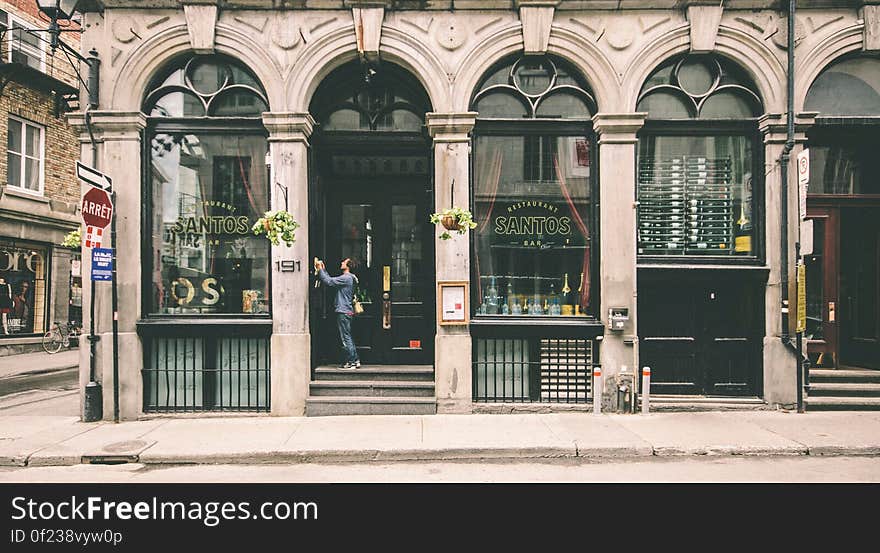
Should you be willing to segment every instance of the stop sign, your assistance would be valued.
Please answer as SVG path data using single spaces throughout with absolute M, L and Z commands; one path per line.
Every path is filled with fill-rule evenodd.
M 90 190 L 83 196 L 81 208 L 83 221 L 86 225 L 101 228 L 105 228 L 110 223 L 112 214 L 112 204 L 109 196 L 107 192 L 98 188 L 90 187 Z

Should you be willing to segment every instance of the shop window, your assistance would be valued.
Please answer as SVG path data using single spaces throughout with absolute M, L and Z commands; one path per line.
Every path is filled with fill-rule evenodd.
M 0 317 L 2 321 L 0 332 L 4 335 L 43 333 L 45 331 L 48 293 L 47 263 L 48 251 L 47 247 L 16 242 L 0 241 Z
M 267 239 L 253 235 L 252 226 L 269 207 L 268 173 L 265 158 L 268 146 L 259 115 L 266 109 L 265 94 L 253 75 L 230 59 L 217 56 L 198 56 L 183 61 L 161 76 L 145 101 L 144 110 L 151 115 L 149 129 L 149 166 L 146 181 L 148 187 L 149 233 L 148 258 L 152 264 L 147 312 L 154 315 L 252 315 L 269 313 L 269 245 Z M 166 123 L 168 117 L 185 119 Z M 234 120 L 213 117 L 235 116 Z
M 593 145 L 589 119 L 596 109 L 590 89 L 564 61 L 549 57 L 523 57 L 506 62 L 489 73 L 473 98 L 473 109 L 479 112 L 475 133 L 473 205 L 476 228 L 473 232 L 473 287 L 475 316 L 530 317 L 568 317 L 585 316 L 594 312 L 591 284 L 594 266 L 591 244 L 594 218 L 592 159 Z
M 764 111 L 755 86 L 744 72 L 723 58 L 705 55 L 690 55 L 671 59 L 649 76 L 640 94 L 637 109 L 649 114 L 639 140 L 638 161 L 638 253 L 641 258 L 661 256 L 665 259 L 676 256 L 688 258 L 757 258 L 761 218 L 760 213 L 763 176 L 758 167 L 758 134 L 756 118 Z
M 8 119 L 7 150 L 7 182 L 9 186 L 29 192 L 43 194 L 44 137 L 44 128 L 19 118 L 11 117 Z
M 412 81 L 412 77 L 389 64 L 374 68 L 369 65 L 362 66 L 362 72 L 354 72 L 342 67 L 326 78 L 313 96 L 321 101 L 311 108 L 323 131 L 369 131 L 422 132 L 426 108 L 430 103 L 419 84 Z

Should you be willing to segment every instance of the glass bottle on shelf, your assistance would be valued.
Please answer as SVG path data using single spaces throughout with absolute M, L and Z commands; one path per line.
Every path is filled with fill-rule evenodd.
M 497 315 L 499 312 L 499 299 L 496 278 L 494 275 L 490 277 L 490 282 L 487 291 L 487 299 L 486 303 L 487 307 L 487 313 L 491 315 Z
M 555 287 L 555 283 L 551 282 L 550 287 L 550 294 L 548 300 L 547 314 L 552 315 L 560 315 L 560 305 L 559 298 L 556 291 Z
M 745 212 L 745 200 L 741 204 L 740 215 L 735 224 L 734 233 L 734 252 L 747 254 L 751 253 L 752 247 L 752 225 Z
M 574 308 L 575 300 L 568 282 L 568 273 L 564 273 L 564 282 L 562 290 L 562 304 L 560 314 L 563 315 L 574 315 Z
M 582 307 L 580 304 L 582 296 L 582 292 L 584 277 L 583 271 L 580 275 L 580 282 L 578 287 L 576 300 L 575 307 L 575 315 L 586 315 L 586 313 L 582 311 Z
M 516 300 L 513 293 L 513 289 L 512 282 L 509 276 L 506 288 L 506 297 L 503 304 L 502 311 L 503 314 L 512 314 L 515 303 L 516 305 Z

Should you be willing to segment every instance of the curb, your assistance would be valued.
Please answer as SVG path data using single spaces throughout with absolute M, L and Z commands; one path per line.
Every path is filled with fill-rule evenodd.
M 80 368 L 78 364 L 74 364 L 68 366 L 47 368 L 37 369 L 14 373 L 4 376 L 0 376 L 0 381 L 13 379 L 17 378 L 39 376 L 49 375 L 54 373 L 67 371 Z

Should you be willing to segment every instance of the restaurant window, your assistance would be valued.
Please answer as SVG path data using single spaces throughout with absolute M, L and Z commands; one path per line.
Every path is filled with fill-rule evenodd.
M 751 80 L 745 72 L 723 57 L 709 55 L 687 55 L 674 58 L 663 64 L 649 76 L 639 95 L 637 111 L 649 113 L 639 139 L 638 162 L 638 254 L 640 258 L 757 258 L 759 249 L 763 173 L 759 169 L 759 158 L 757 118 L 763 111 L 762 103 Z
M 489 72 L 472 100 L 472 108 L 479 113 L 475 133 L 473 205 L 476 228 L 473 232 L 473 287 L 475 316 L 530 317 L 574 317 L 595 313 L 591 287 L 594 263 L 591 244 L 594 221 L 592 116 L 597 108 L 589 85 L 563 60 L 549 56 L 526 56 L 508 60 Z
M 38 334 L 45 332 L 48 294 L 48 280 L 47 269 L 48 249 L 42 246 L 15 241 L 0 240 L 0 318 L 2 318 L 1 335 Z
M 143 110 L 150 115 L 148 175 L 150 224 L 149 245 L 152 273 L 148 312 L 155 315 L 264 314 L 269 312 L 269 241 L 252 233 L 251 226 L 269 207 L 268 179 L 265 158 L 268 146 L 260 115 L 268 106 L 264 91 L 253 74 L 229 58 L 217 56 L 197 56 L 185 60 L 159 76 L 147 97 Z

